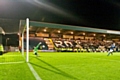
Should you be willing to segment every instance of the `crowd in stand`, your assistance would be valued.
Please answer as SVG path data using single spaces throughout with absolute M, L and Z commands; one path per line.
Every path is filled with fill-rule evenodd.
M 83 41 L 81 40 L 79 44 L 80 45 L 82 49 L 86 49 L 86 51 L 91 52 L 89 51 L 96 52 L 105 52 L 109 51 L 110 45 L 114 42 L 112 41 L 107 41 L 93 40 L 87 40 Z M 114 51 L 119 51 L 119 47 L 120 47 L 118 43 L 116 43 L 116 49 L 115 47 Z
M 59 50 L 60 51 L 68 51 L 72 49 L 72 51 L 76 51 L 85 52 L 83 51 L 92 52 L 105 52 L 109 51 L 110 45 L 114 42 L 111 40 L 107 41 L 109 40 L 76 40 L 62 39 L 55 39 L 57 40 L 53 40 L 53 41 L 55 45 Z M 115 47 L 114 51 L 120 51 L 120 44 L 117 40 L 117 42 L 114 43 L 116 43 L 116 47 Z

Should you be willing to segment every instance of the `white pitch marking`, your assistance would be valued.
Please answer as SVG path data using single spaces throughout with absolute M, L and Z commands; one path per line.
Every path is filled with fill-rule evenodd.
M 20 61 L 18 62 L 6 62 L 0 63 L 1 64 L 14 64 L 25 63 L 25 61 Z
M 34 69 L 30 63 L 27 63 L 31 71 L 36 79 L 37 80 L 42 80 L 35 70 Z

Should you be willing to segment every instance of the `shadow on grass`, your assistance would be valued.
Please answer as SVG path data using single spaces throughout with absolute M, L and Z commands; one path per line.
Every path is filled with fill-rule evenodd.
M 30 64 L 31 64 L 44 69 L 50 71 L 54 73 L 59 74 L 66 77 L 76 80 L 80 80 L 75 77 L 59 69 L 48 63 L 38 58 L 37 59 L 50 67 L 54 69 L 54 70 L 46 68 L 37 64 L 30 62 Z

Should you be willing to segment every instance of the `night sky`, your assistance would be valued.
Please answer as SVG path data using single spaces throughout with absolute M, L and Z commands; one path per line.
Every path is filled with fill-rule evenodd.
M 115 30 L 120 30 L 120 0 L 0 0 L 0 18 L 5 19 L 19 19 L 17 20 L 23 19 L 30 18 L 30 20 L 37 21 L 49 22 L 54 23 L 71 25 L 84 26 L 96 28 L 106 29 Z

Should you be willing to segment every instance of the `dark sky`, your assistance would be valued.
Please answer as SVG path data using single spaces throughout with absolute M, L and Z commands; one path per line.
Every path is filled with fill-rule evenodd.
M 107 29 L 116 30 L 120 30 L 120 0 L 0 0 L 0 18 L 9 19 L 26 19 L 27 17 L 31 19 L 30 20 L 40 21 L 49 22 L 55 23 L 72 25 L 85 26 L 89 27 Z

